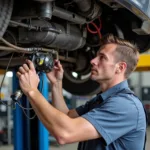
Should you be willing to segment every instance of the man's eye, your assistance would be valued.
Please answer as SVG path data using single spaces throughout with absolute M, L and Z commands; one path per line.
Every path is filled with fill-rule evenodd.
M 100 56 L 100 60 L 103 60 L 104 58 L 104 56 Z

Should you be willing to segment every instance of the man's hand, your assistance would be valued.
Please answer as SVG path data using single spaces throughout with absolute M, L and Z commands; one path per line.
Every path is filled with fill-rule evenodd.
M 33 90 L 37 90 L 38 85 L 40 80 L 39 81 L 39 77 L 36 73 L 36 71 L 32 61 L 28 60 L 27 61 L 26 60 L 27 64 L 22 64 L 24 65 L 20 67 L 17 73 L 17 76 L 19 79 L 20 86 L 22 90 L 25 95 L 28 95 L 28 91 L 29 92 Z
M 55 59 L 55 64 L 53 70 L 51 72 L 47 73 L 47 77 L 51 83 L 52 84 L 54 84 L 58 82 L 58 81 L 62 81 L 63 77 L 63 73 L 64 71 L 61 64 L 60 65 L 60 61 L 56 60 Z

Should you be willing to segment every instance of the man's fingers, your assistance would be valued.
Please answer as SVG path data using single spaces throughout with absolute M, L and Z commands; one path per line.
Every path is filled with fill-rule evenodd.
M 55 60 L 55 69 L 59 69 L 62 70 L 63 69 L 61 64 L 59 60 Z
M 18 78 L 20 78 L 21 79 L 23 75 L 26 79 L 27 79 L 30 73 L 30 77 L 32 74 L 32 72 L 36 72 L 33 64 L 32 61 L 28 60 L 26 60 L 27 64 L 23 64 L 23 66 L 19 67 L 18 72 L 16 73 Z
M 25 74 L 27 73 L 23 74 L 19 73 L 21 72 L 17 72 L 16 74 L 19 79 L 20 80 L 24 80 L 25 78 Z
M 16 74 L 18 78 L 22 75 L 20 74 L 22 73 L 18 72 Z
M 23 67 L 26 72 L 29 72 L 29 68 L 27 64 L 23 64 Z
M 22 67 L 23 66 L 19 67 L 19 72 L 23 74 L 26 72 L 24 68 Z
M 27 59 L 26 61 L 29 66 L 29 70 L 30 69 L 35 72 L 36 72 L 35 69 L 34 65 L 32 61 Z

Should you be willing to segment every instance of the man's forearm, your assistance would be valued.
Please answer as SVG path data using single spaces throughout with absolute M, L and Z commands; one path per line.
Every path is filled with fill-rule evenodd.
M 39 91 L 31 91 L 30 93 L 29 91 L 28 98 L 29 100 L 38 117 L 44 125 L 49 131 L 50 132 L 57 138 L 57 137 L 61 137 L 61 135 L 67 134 L 69 133 L 69 129 L 72 125 L 70 126 L 69 124 L 73 121 L 71 121 L 72 119 L 65 114 L 56 109 L 50 104 L 48 103 Z
M 61 81 L 57 82 L 57 84 L 53 85 L 52 86 L 51 90 L 52 92 L 52 105 L 56 108 L 62 112 L 66 114 L 68 114 L 69 110 L 67 106 L 63 97 L 62 88 L 62 81 Z

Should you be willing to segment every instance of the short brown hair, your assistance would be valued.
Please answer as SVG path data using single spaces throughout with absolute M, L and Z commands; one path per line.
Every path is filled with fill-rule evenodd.
M 128 76 L 132 73 L 130 72 L 134 71 L 137 65 L 139 58 L 139 50 L 137 46 L 126 40 L 118 38 L 118 37 L 111 35 L 113 34 L 109 34 L 105 36 L 101 39 L 100 43 L 102 47 L 103 46 L 107 44 L 115 44 L 117 45 L 116 50 L 118 56 L 119 56 L 117 61 L 122 61 L 126 62 L 127 66 L 126 72 L 125 73 L 125 77 L 128 78 Z

